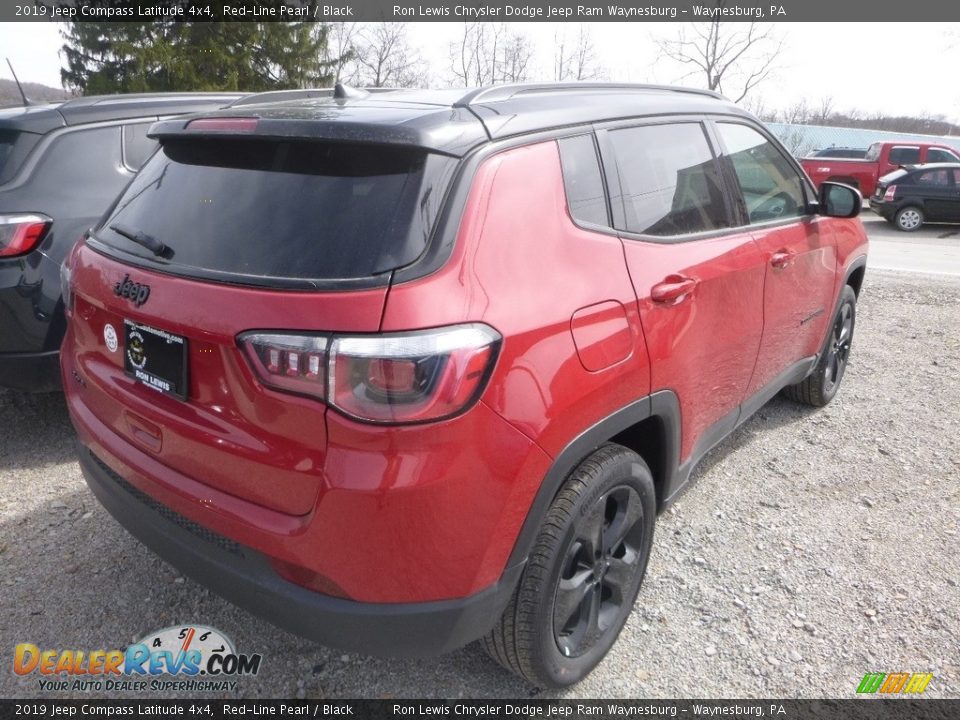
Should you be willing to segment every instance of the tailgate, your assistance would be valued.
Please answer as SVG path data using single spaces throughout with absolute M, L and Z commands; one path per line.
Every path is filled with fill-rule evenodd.
M 103 423 L 138 448 L 155 456 L 162 464 L 214 488 L 283 513 L 298 515 L 311 512 L 320 488 L 326 449 L 325 406 L 318 400 L 271 392 L 256 380 L 238 346 L 235 336 L 244 331 L 263 328 L 329 331 L 374 332 L 379 327 L 387 288 L 345 292 L 280 292 L 190 279 L 149 271 L 118 262 L 81 245 L 73 256 L 74 311 L 72 320 L 77 367 L 87 384 L 79 399 Z M 130 322 L 151 338 L 145 352 L 167 353 L 174 362 L 183 353 L 186 380 L 181 393 L 160 391 L 137 379 L 130 358 L 132 349 L 137 362 L 144 351 L 137 338 L 128 335 Z

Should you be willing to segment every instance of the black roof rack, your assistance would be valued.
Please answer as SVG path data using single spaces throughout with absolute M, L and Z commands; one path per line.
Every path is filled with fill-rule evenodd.
M 530 83 L 497 85 L 478 88 L 471 90 L 454 103 L 454 107 L 467 107 L 477 104 L 509 100 L 518 95 L 557 92 L 619 92 L 652 91 L 686 93 L 721 99 L 725 99 L 723 95 L 714 91 L 701 89 L 652 84 L 626 83 L 611 83 L 557 82 L 555 83 Z
M 238 92 L 157 92 L 153 93 L 130 93 L 84 96 L 69 98 L 58 105 L 61 110 L 82 107 L 133 104 L 148 104 L 152 102 L 170 103 L 198 101 L 206 101 L 231 100 L 243 94 Z
M 59 102 L 23 107 L 5 108 L 0 114 L 0 122 L 4 128 L 43 134 L 60 127 L 99 122 L 133 119 L 154 120 L 158 117 L 208 111 L 222 107 L 243 94 L 234 92 L 179 92 L 175 93 L 137 93 L 75 97 Z
M 383 91 L 369 97 L 336 99 L 332 89 L 282 91 L 278 94 L 262 93 L 246 97 L 229 107 L 209 113 L 207 117 L 233 117 L 239 111 L 259 119 L 255 133 L 263 138 L 296 138 L 408 145 L 459 157 L 486 142 L 557 128 L 578 128 L 595 123 L 650 116 L 715 114 L 750 117 L 748 113 L 715 92 L 666 86 L 613 83 L 552 83 L 493 86 L 479 89 L 411 90 Z M 202 134 L 196 129 L 190 129 L 186 117 L 160 122 L 152 127 L 149 136 L 164 139 Z M 338 111 L 329 112 L 335 102 Z

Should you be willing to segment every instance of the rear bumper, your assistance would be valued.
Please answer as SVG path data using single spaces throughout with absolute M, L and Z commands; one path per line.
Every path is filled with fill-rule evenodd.
M 871 199 L 869 202 L 869 208 L 875 213 L 889 220 L 895 215 L 897 208 L 895 205 Z
M 0 355 L 38 353 L 46 353 L 59 349 L 65 331 L 65 322 L 60 288 L 59 265 L 38 250 L 25 256 L 0 260 Z
M 13 353 L 0 353 L 0 386 L 28 392 L 44 392 L 62 390 L 59 360 L 59 350 L 47 351 L 49 352 Z
M 326 645 L 369 654 L 392 656 L 433 656 L 454 650 L 486 634 L 502 614 L 518 581 L 523 564 L 508 569 L 497 583 L 467 598 L 419 603 L 364 603 L 327 596 L 300 587 L 279 577 L 264 555 L 197 524 L 153 500 L 122 479 L 86 447 L 80 446 L 80 464 L 88 485 L 101 503 L 131 534 L 172 565 L 230 601 L 284 629 Z

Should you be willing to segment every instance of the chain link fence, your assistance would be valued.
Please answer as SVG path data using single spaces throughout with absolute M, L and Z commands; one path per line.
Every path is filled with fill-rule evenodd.
M 853 128 L 848 128 L 778 123 L 765 123 L 769 129 L 795 157 L 805 157 L 818 150 L 834 147 L 841 148 L 856 148 L 865 149 L 875 142 L 892 141 L 919 141 L 943 144 L 960 150 L 960 136 L 937 136 Z

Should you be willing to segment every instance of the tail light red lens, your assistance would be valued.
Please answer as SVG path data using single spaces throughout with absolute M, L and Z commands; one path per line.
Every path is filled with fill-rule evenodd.
M 399 424 L 441 420 L 460 413 L 478 398 L 492 370 L 501 338 L 496 331 L 483 324 L 468 324 L 422 331 L 365 336 L 331 337 L 252 332 L 241 335 L 239 339 L 257 375 L 264 384 L 275 389 L 309 395 L 323 399 L 344 414 L 366 422 Z
M 895 199 L 896 185 L 891 185 L 887 187 L 887 188 L 883 198 L 884 201 L 891 201 Z
M 322 399 L 326 397 L 327 338 L 322 336 L 250 332 L 242 334 L 239 339 L 250 363 L 260 380 L 266 385 L 280 390 L 313 396 Z
M 50 218 L 41 214 L 29 213 L 30 214 L 6 215 L 0 214 L 0 258 L 15 257 L 31 252 L 39 245 L 52 223 Z

